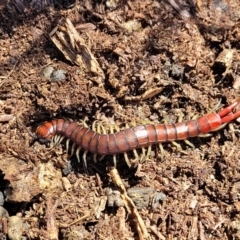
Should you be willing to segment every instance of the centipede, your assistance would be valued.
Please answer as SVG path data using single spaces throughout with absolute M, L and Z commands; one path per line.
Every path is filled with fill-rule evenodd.
M 127 151 L 148 147 L 155 144 L 180 140 L 185 140 L 189 138 L 204 135 L 222 128 L 230 122 L 240 117 L 240 112 L 237 108 L 240 104 L 240 98 L 239 98 L 233 102 L 233 103 L 216 113 L 211 113 L 200 117 L 196 119 L 172 124 L 146 124 L 128 128 L 112 133 L 100 133 L 90 128 L 76 122 L 63 119 L 55 119 L 45 122 L 36 129 L 36 136 L 41 142 L 50 141 L 54 138 L 58 139 L 54 141 L 59 143 L 63 138 L 67 139 L 67 145 L 72 141 L 73 147 L 77 148 L 77 153 L 78 155 L 80 150 L 84 150 L 84 156 L 88 152 L 102 156 L 109 155 L 125 154 Z M 85 158 L 83 162 L 87 162 Z

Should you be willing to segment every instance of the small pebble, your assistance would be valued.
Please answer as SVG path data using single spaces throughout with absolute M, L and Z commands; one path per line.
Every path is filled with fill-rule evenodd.
M 72 170 L 73 172 L 73 168 L 71 162 L 72 161 L 68 161 L 66 164 L 66 166 L 62 171 L 63 175 L 67 176 L 67 175 L 71 173 Z
M 66 75 L 65 77 L 66 71 L 60 69 L 60 70 L 53 71 L 50 76 L 50 80 L 53 82 L 64 80 L 66 79 Z
M 0 192 L 0 205 L 1 207 L 4 203 L 4 197 L 2 192 Z
M 51 66 L 46 66 L 48 67 L 45 67 L 41 70 L 39 75 L 41 76 L 39 77 L 42 77 L 48 80 L 50 80 L 50 77 L 52 73 L 54 70 L 55 69 Z

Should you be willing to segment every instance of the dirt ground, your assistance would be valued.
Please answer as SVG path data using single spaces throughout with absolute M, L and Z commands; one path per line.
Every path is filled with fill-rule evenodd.
M 138 1 L 110 0 L 106 1 L 88 0 L 79 1 L 3 0 L 0 5 L 0 140 L 0 239 L 193 239 L 240 239 L 240 140 L 239 121 L 234 121 L 209 136 L 190 138 L 190 142 L 164 143 L 160 146 L 152 146 L 144 162 L 142 157 L 149 148 L 137 150 L 139 158 L 134 155 L 134 151 L 127 152 L 128 164 L 123 153 L 117 156 L 115 170 L 113 155 L 94 161 L 94 154 L 88 153 L 86 157 L 87 167 L 83 165 L 84 151 L 80 152 L 80 164 L 75 154 L 66 151 L 66 143 L 55 146 L 38 142 L 34 135 L 38 126 L 53 119 L 63 118 L 86 124 L 100 132 L 122 129 L 147 123 L 173 123 L 198 117 L 225 107 L 239 97 L 240 75 L 240 9 L 239 0 L 156 1 L 152 0 Z M 68 25 L 74 30 L 70 35 Z M 115 179 L 123 182 L 123 188 Z

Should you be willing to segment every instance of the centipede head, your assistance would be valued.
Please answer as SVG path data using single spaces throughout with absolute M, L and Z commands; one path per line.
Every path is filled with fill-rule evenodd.
M 48 126 L 46 126 L 46 123 L 42 125 L 41 125 L 37 128 L 35 133 L 37 140 L 41 143 L 45 143 L 51 141 L 52 137 L 53 137 L 51 133 L 50 134 Z

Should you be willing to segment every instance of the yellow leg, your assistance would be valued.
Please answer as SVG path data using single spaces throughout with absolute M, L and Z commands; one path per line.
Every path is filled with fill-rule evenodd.
M 129 161 L 127 153 L 125 151 L 124 156 L 124 158 L 128 166 L 131 167 L 130 161 Z
M 83 154 L 83 163 L 86 170 L 87 168 L 87 161 L 86 157 L 88 152 L 88 150 L 85 150 Z
M 72 145 L 71 152 L 70 156 L 73 156 L 76 144 L 74 142 Z
M 93 157 L 94 162 L 97 163 L 97 154 L 94 154 Z
M 140 158 L 138 154 L 136 149 L 133 149 L 133 153 L 136 160 L 139 161 L 140 159 Z
M 189 146 L 193 148 L 195 148 L 194 144 L 192 144 L 189 140 L 185 139 L 184 142 Z
M 148 146 L 146 157 L 147 160 L 151 154 L 152 148 L 151 144 L 150 146 Z
M 142 152 L 140 161 L 141 163 L 145 160 L 146 154 L 146 150 L 143 146 L 143 148 L 141 148 Z
M 164 151 L 163 147 L 161 143 L 159 143 L 158 146 L 159 146 L 160 154 L 161 161 L 165 160 L 164 159 Z
M 79 163 L 80 161 L 80 157 L 79 153 L 81 149 L 81 147 L 78 147 L 76 151 L 76 155 L 78 160 Z
M 70 141 L 71 140 L 67 139 L 66 144 L 66 150 L 68 154 L 69 149 L 69 145 Z
M 115 153 L 113 156 L 114 167 L 116 168 L 117 166 L 117 158 L 115 157 L 117 157 Z

